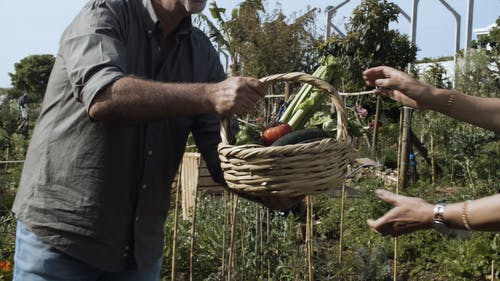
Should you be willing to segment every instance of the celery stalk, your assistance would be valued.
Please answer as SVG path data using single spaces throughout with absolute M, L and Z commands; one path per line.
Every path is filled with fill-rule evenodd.
M 280 122 L 287 123 L 295 130 L 303 128 L 313 114 L 329 95 L 329 94 L 310 85 L 303 85 L 297 95 L 279 120 Z M 335 60 L 332 58 L 327 58 L 324 64 L 320 65 L 313 74 L 315 76 L 326 81 L 331 81 L 334 73 Z
M 279 120 L 280 122 L 284 123 L 288 123 L 292 117 L 293 114 L 298 110 L 298 106 L 306 99 L 308 98 L 313 88 L 313 86 L 309 84 L 304 84 L 299 91 L 287 108 Z M 326 72 L 326 66 L 320 65 L 315 71 L 312 75 L 321 79 L 325 76 Z

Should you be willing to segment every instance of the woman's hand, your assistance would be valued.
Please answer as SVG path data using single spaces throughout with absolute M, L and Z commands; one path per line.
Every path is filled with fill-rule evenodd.
M 377 220 L 368 220 L 367 222 L 371 229 L 378 233 L 385 235 L 397 236 L 419 230 L 428 229 L 432 227 L 433 221 L 433 205 L 419 198 L 397 195 L 391 192 L 379 189 L 376 192 L 377 196 L 384 201 L 396 206 Z
M 372 86 L 377 87 L 375 94 L 389 97 L 394 100 L 402 103 L 403 105 L 418 109 L 427 109 L 433 104 L 433 94 L 432 92 L 434 88 L 421 82 L 402 72 L 390 67 L 384 66 L 380 66 L 365 70 L 363 73 L 363 78 L 368 86 Z

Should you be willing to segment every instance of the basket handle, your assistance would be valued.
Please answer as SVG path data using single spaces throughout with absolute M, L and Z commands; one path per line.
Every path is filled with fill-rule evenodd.
M 290 73 L 276 74 L 261 78 L 260 81 L 266 87 L 273 83 L 282 81 L 306 83 L 325 91 L 330 94 L 331 101 L 336 110 L 337 116 L 337 140 L 342 139 L 347 139 L 348 135 L 347 130 L 347 121 L 344 102 L 335 88 L 327 82 L 312 75 L 300 72 L 292 72 Z M 231 118 L 229 117 L 224 117 L 221 126 L 221 138 L 223 144 L 229 144 L 228 135 Z

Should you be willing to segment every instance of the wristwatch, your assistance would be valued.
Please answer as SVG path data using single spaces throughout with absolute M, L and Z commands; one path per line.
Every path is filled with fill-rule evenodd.
M 433 228 L 441 233 L 449 235 L 453 233 L 452 229 L 451 229 L 445 224 L 443 216 L 444 216 L 444 211 L 446 204 L 444 201 L 441 201 L 436 204 L 433 210 Z
M 433 228 L 439 232 L 454 238 L 458 237 L 464 239 L 468 238 L 470 236 L 470 232 L 468 231 L 457 229 L 450 228 L 444 221 L 444 210 L 446 205 L 446 201 L 442 200 L 444 201 L 438 201 L 435 206 L 433 210 Z

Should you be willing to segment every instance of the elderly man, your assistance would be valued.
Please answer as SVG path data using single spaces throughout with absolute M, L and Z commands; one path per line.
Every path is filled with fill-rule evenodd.
M 196 144 L 216 177 L 220 172 L 216 146 L 219 142 L 219 115 L 244 114 L 265 94 L 265 89 L 257 79 L 245 77 L 225 78 L 217 53 L 205 35 L 191 25 L 191 14 L 201 12 L 206 4 L 206 0 L 90 0 L 64 32 L 60 41 L 60 47 L 47 89 L 39 119 L 34 131 L 13 209 L 18 221 L 15 259 L 14 280 L 122 280 L 158 280 L 161 267 L 163 247 L 163 226 L 169 206 L 170 185 L 180 163 L 189 132 L 193 134 Z

